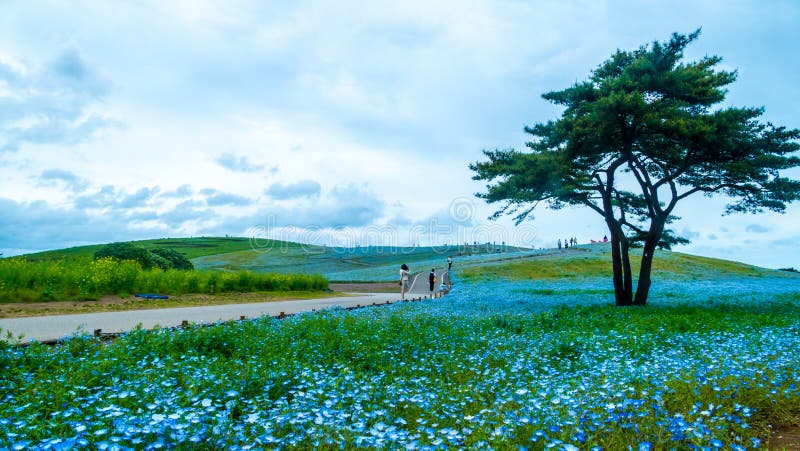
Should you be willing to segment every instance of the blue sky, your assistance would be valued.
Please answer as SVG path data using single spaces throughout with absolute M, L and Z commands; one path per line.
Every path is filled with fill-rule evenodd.
M 482 158 L 481 150 L 524 146 L 523 126 L 556 118 L 560 111 L 539 97 L 583 79 L 617 49 L 629 49 L 702 27 L 702 37 L 686 51 L 688 60 L 714 53 L 723 57 L 722 69 L 738 69 L 739 79 L 730 88 L 727 104 L 766 107 L 765 120 L 800 128 L 800 64 L 795 56 L 800 36 L 800 1 L 626 1 L 268 2 L 257 1 L 87 2 L 0 2 L 0 251 L 6 255 L 83 244 L 145 238 L 206 235 L 256 235 L 333 244 L 388 244 L 505 241 L 542 248 L 572 235 L 585 242 L 605 234 L 602 218 L 588 210 L 537 211 L 533 221 L 515 229 L 509 220 L 486 221 L 493 208 L 472 197 L 483 185 L 472 180 L 467 165 Z M 800 207 L 791 205 L 786 214 L 722 216 L 724 200 L 699 197 L 678 207 L 675 229 L 694 241 L 678 250 L 773 267 L 798 266 Z

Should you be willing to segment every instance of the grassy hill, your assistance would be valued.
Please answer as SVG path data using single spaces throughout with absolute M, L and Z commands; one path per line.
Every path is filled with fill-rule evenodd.
M 461 264 L 474 264 L 482 262 L 491 262 L 512 255 L 522 255 L 532 252 L 528 249 L 512 246 L 477 245 L 473 246 L 441 246 L 407 247 L 371 246 L 354 248 L 321 246 L 274 240 L 253 240 L 243 237 L 197 237 L 193 238 L 169 238 L 135 241 L 131 243 L 146 249 L 159 248 L 171 248 L 186 255 L 198 270 L 213 269 L 228 271 L 246 270 L 255 272 L 290 274 L 294 273 L 321 274 L 333 281 L 394 281 L 399 265 L 406 262 L 416 272 L 444 266 L 447 256 L 452 255 Z M 48 261 L 81 258 L 90 258 L 103 244 L 76 247 L 24 255 L 28 261 Z
M 394 281 L 400 264 L 405 263 L 411 267 L 412 272 L 426 271 L 434 267 L 444 267 L 447 256 L 453 256 L 457 264 L 495 261 L 514 255 L 522 255 L 530 253 L 530 249 L 508 246 L 503 248 L 490 246 L 380 247 L 375 246 L 354 248 L 314 246 L 283 242 L 274 242 L 269 246 L 235 252 L 199 257 L 192 260 L 197 269 L 249 270 L 259 272 L 295 273 L 300 272 L 322 274 L 332 281 Z
M 486 261 L 467 266 L 462 276 L 470 280 L 478 280 L 482 278 L 500 278 L 514 280 L 532 279 L 537 280 L 547 280 L 596 278 L 611 277 L 612 273 L 611 253 L 608 245 L 600 243 L 574 247 L 563 251 L 552 250 L 529 253 L 512 258 L 493 261 Z M 722 277 L 763 277 L 770 276 L 797 277 L 792 273 L 764 268 L 742 263 L 669 251 L 657 251 L 653 261 L 652 275 L 654 279 L 665 278 L 672 280 L 681 280 L 714 279 Z M 635 277 L 638 273 L 641 249 L 631 249 L 632 270 Z
M 242 237 L 194 237 L 192 238 L 166 238 L 134 241 L 130 242 L 145 249 L 162 248 L 170 248 L 182 253 L 191 259 L 203 256 L 233 252 L 244 250 L 251 248 L 250 239 Z M 96 251 L 106 244 L 97 244 L 34 253 L 21 256 L 30 261 L 44 261 L 88 257 L 92 257 Z
M 608 245 L 601 243 L 577 246 L 566 250 L 533 250 L 519 247 L 482 245 L 470 246 L 377 247 L 373 246 L 352 248 L 320 246 L 273 240 L 252 240 L 242 237 L 197 237 L 193 238 L 170 238 L 136 241 L 132 243 L 144 248 L 170 248 L 185 254 L 199 270 L 213 269 L 227 271 L 247 270 L 258 273 L 303 274 L 320 274 L 334 282 L 379 282 L 394 281 L 400 263 L 407 263 L 414 272 L 425 272 L 434 267 L 444 267 L 447 256 L 454 256 L 455 277 L 465 280 L 478 280 L 482 278 L 495 278 L 519 280 L 573 280 L 589 278 L 611 278 L 611 258 Z M 770 270 L 746 264 L 667 251 L 659 251 L 654 259 L 653 280 L 667 278 L 674 280 L 698 280 L 728 276 L 743 277 L 792 276 L 787 272 Z M 79 258 L 89 258 L 104 245 L 91 245 L 24 255 L 28 261 L 46 261 Z M 631 253 L 634 275 L 638 270 L 639 250 L 633 249 Z

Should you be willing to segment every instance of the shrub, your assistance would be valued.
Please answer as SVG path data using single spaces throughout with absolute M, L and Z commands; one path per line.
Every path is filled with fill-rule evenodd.
M 108 257 L 118 260 L 132 260 L 138 262 L 144 269 L 148 269 L 152 267 L 153 263 L 151 255 L 147 250 L 136 246 L 130 243 L 122 242 L 118 243 L 112 243 L 103 247 L 94 254 L 94 258 L 97 259 Z
M 156 254 L 151 253 L 150 256 L 152 262 L 154 266 L 164 271 L 168 270 L 173 268 L 172 262 Z
M 320 275 L 256 273 L 247 271 L 234 272 L 203 271 L 170 269 L 164 270 L 144 270 L 137 260 L 119 260 L 109 256 L 94 260 L 84 259 L 33 262 L 21 259 L 0 259 L 0 301 L 22 302 L 85 299 L 98 299 L 104 295 L 141 292 L 157 292 L 165 294 L 242 292 L 259 291 L 321 290 L 328 288 L 328 281 Z
M 173 249 L 165 248 L 156 248 L 149 251 L 154 255 L 166 260 L 171 264 L 171 268 L 182 270 L 193 270 L 194 266 L 190 260 L 183 254 Z

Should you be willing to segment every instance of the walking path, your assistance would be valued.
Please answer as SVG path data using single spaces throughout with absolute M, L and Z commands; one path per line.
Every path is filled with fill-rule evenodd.
M 23 334 L 23 341 L 47 341 L 58 340 L 80 332 L 90 334 L 99 329 L 104 333 L 122 333 L 140 326 L 145 329 L 151 329 L 157 326 L 166 327 L 180 326 L 184 321 L 197 324 L 260 317 L 265 315 L 274 316 L 319 310 L 335 307 L 352 307 L 400 301 L 400 292 L 394 293 L 348 293 L 352 296 L 327 298 L 195 307 L 171 308 L 95 313 L 12 318 L 0 318 L 0 334 L 4 337 L 9 331 L 15 338 Z M 437 281 L 432 294 L 429 289 L 428 272 L 421 272 L 415 276 L 405 299 L 425 297 L 437 292 L 443 277 L 448 284 L 449 278 L 445 269 L 435 269 Z
M 429 274 L 429 270 L 418 273 L 414 278 L 407 294 L 416 295 L 430 295 L 428 275 Z M 450 282 L 447 276 L 448 271 L 443 268 L 435 268 L 436 282 L 434 285 L 434 292 L 438 292 L 440 283 L 441 284 L 444 276 L 446 284 Z
M 102 333 L 118 333 L 131 330 L 140 325 L 145 329 L 151 329 L 156 326 L 169 327 L 181 325 L 184 320 L 193 323 L 209 323 L 239 319 L 243 316 L 253 318 L 265 315 L 276 316 L 282 313 L 288 314 L 318 310 L 334 307 L 353 307 L 399 301 L 399 297 L 399 293 L 352 293 L 354 296 L 258 303 L 236 304 L 212 306 L 158 309 L 66 315 L 45 316 L 21 318 L 0 318 L 0 326 L 3 338 L 9 331 L 15 336 L 24 334 L 23 341 L 35 340 L 39 341 L 56 340 L 72 335 L 80 329 L 85 333 L 91 334 L 95 329 L 102 329 Z

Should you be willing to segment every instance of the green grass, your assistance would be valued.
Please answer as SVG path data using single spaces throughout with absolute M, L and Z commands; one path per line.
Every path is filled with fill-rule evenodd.
M 134 241 L 132 243 L 145 249 L 162 248 L 173 249 L 184 254 L 190 259 L 208 255 L 220 254 L 251 249 L 251 240 L 243 237 L 195 237 L 193 238 L 169 238 Z M 90 257 L 106 244 L 98 244 L 28 254 L 23 256 L 30 261 L 55 260 Z
M 291 274 L 257 273 L 246 271 L 229 272 L 213 271 L 185 271 L 172 269 L 165 271 L 159 269 L 143 270 L 136 261 L 118 261 L 108 258 L 94 260 L 86 258 L 76 258 L 65 260 L 28 261 L 24 258 L 0 259 L 0 302 L 50 301 L 96 299 L 107 294 L 130 294 L 140 292 L 148 292 L 165 294 L 202 293 L 213 294 L 227 292 L 321 290 L 328 288 L 328 281 L 320 275 L 308 274 Z
M 393 281 L 400 264 L 406 263 L 418 271 L 428 271 L 432 266 L 443 267 L 448 255 L 455 255 L 456 265 L 461 263 L 460 255 L 482 255 L 500 258 L 519 252 L 522 248 L 507 246 L 501 254 L 493 247 L 480 246 L 390 247 L 372 247 L 350 248 L 315 246 L 284 242 L 272 242 L 256 248 L 223 254 L 202 256 L 191 260 L 197 269 L 246 270 L 258 272 L 271 272 L 286 273 L 309 272 L 324 274 L 333 281 L 342 280 L 356 280 L 346 273 L 350 271 L 368 272 L 369 278 L 358 280 L 383 281 Z M 347 275 L 347 278 L 338 279 L 336 275 Z
M 478 280 L 484 278 L 499 278 L 511 280 L 574 280 L 588 278 L 606 277 L 610 279 L 612 275 L 611 254 L 607 244 L 595 244 L 575 247 L 570 252 L 553 252 L 542 255 L 533 255 L 513 261 L 495 262 L 465 268 L 461 275 L 467 280 Z M 776 271 L 736 262 L 667 251 L 657 251 L 653 261 L 652 278 L 667 277 L 677 280 L 704 280 L 722 277 L 753 277 L 776 276 Z M 641 249 L 632 249 L 631 254 L 632 275 L 637 278 L 640 265 Z M 785 277 L 792 277 L 791 273 L 785 273 Z
M 749 437 L 767 439 L 770 427 L 791 425 L 800 416 L 800 398 L 774 395 L 788 389 L 793 368 L 761 366 L 769 361 L 770 343 L 759 340 L 759 331 L 794 327 L 800 319 L 796 298 L 759 305 L 688 304 L 642 309 L 623 309 L 606 306 L 561 307 L 535 314 L 458 312 L 454 315 L 432 314 L 420 304 L 398 309 L 374 309 L 355 314 L 328 312 L 282 321 L 272 319 L 174 331 L 134 332 L 110 344 L 77 338 L 55 349 L 32 345 L 23 352 L 0 354 L 1 386 L 10 387 L 0 417 L 24 420 L 26 439 L 37 440 L 75 435 L 74 421 L 86 426 L 85 436 L 94 444 L 119 422 L 130 424 L 176 413 L 177 423 L 221 447 L 249 444 L 260 434 L 270 434 L 292 447 L 333 449 L 315 444 L 315 437 L 330 437 L 352 446 L 376 424 L 397 425 L 411 433 L 434 425 L 434 432 L 414 440 L 430 447 L 441 429 L 469 430 L 453 447 L 515 449 L 520 446 L 542 449 L 545 443 L 530 440 L 541 429 L 552 438 L 575 444 L 576 427 L 588 433 L 584 448 L 597 445 L 605 449 L 622 449 L 647 441 L 668 449 L 710 445 L 708 434 L 673 442 L 664 425 L 675 414 L 707 424 L 716 438 L 749 445 Z M 660 412 L 635 418 L 636 429 L 627 426 L 628 421 L 606 421 L 609 402 L 622 412 Z M 144 439 L 169 441 L 171 430 L 155 423 Z M 576 420 L 596 413 L 603 422 L 594 432 Z M 742 418 L 741 404 L 756 410 L 744 425 L 727 421 L 727 416 Z M 721 362 L 717 345 L 752 354 L 726 357 L 731 362 Z M 506 423 L 514 433 L 497 434 L 498 428 Z M 262 426 L 250 426 L 246 419 L 253 415 Z M 65 420 L 72 408 L 81 413 Z M 714 406 L 709 416 L 699 411 Z
M 192 448 L 188 438 L 195 434 L 210 447 L 231 449 L 256 443 L 268 449 L 279 443 L 285 447 L 326 449 L 356 447 L 360 439 L 364 448 L 445 446 L 468 449 L 541 449 L 567 442 L 582 448 L 624 449 L 650 443 L 658 449 L 714 448 L 715 441 L 752 448 L 752 438 L 766 442 L 773 428 L 792 426 L 800 419 L 800 391 L 797 386 L 800 309 L 799 275 L 677 253 L 658 252 L 654 276 L 665 283 L 647 308 L 618 308 L 613 305 L 608 247 L 599 245 L 563 252 L 519 256 L 506 260 L 457 260 L 457 288 L 442 300 L 350 311 L 340 309 L 279 320 L 269 318 L 178 330 L 135 331 L 109 344 L 77 337 L 53 349 L 35 345 L 19 351 L 0 341 L 0 419 L 0 449 L 21 441 L 59 440 L 80 434 L 96 446 L 118 427 L 130 428 L 137 441 L 123 444 L 141 448 L 160 440 L 166 448 Z M 82 283 L 140 283 L 182 287 L 203 272 L 129 272 L 131 263 L 98 262 Z M 26 287 L 76 271 L 75 260 L 26 263 L 11 259 L 0 261 L 0 280 Z M 214 286 L 231 291 L 257 284 L 257 272 L 213 272 Z M 285 250 L 286 257 L 323 265 L 332 256 L 298 246 Z M 348 255 L 345 264 L 380 265 L 390 257 L 365 249 L 362 255 Z M 3 264 L 42 269 L 40 274 L 2 272 Z M 394 441 L 369 441 L 390 427 L 402 433 Z M 456 431 L 459 438 L 442 442 L 444 431 Z M 210 285 L 198 278 L 193 283 L 207 291 Z M 548 438 L 533 441 L 543 431 Z
M 379 247 L 363 247 L 351 248 L 310 245 L 283 241 L 237 237 L 197 237 L 193 238 L 170 238 L 135 241 L 131 243 L 144 249 L 165 248 L 180 252 L 192 261 L 196 269 L 207 269 L 229 271 L 245 270 L 262 273 L 297 273 L 330 275 L 331 280 L 352 281 L 356 279 L 372 281 L 393 281 L 400 263 L 406 263 L 419 270 L 429 270 L 431 266 L 443 267 L 448 254 L 455 256 L 459 265 L 459 256 L 499 256 L 510 255 L 526 249 L 512 246 L 471 245 L 467 246 Z M 90 258 L 105 244 L 98 244 L 29 254 L 22 256 L 29 261 L 48 261 Z M 360 270 L 368 273 L 353 275 L 347 272 Z M 335 275 L 341 275 L 342 279 L 336 279 Z

